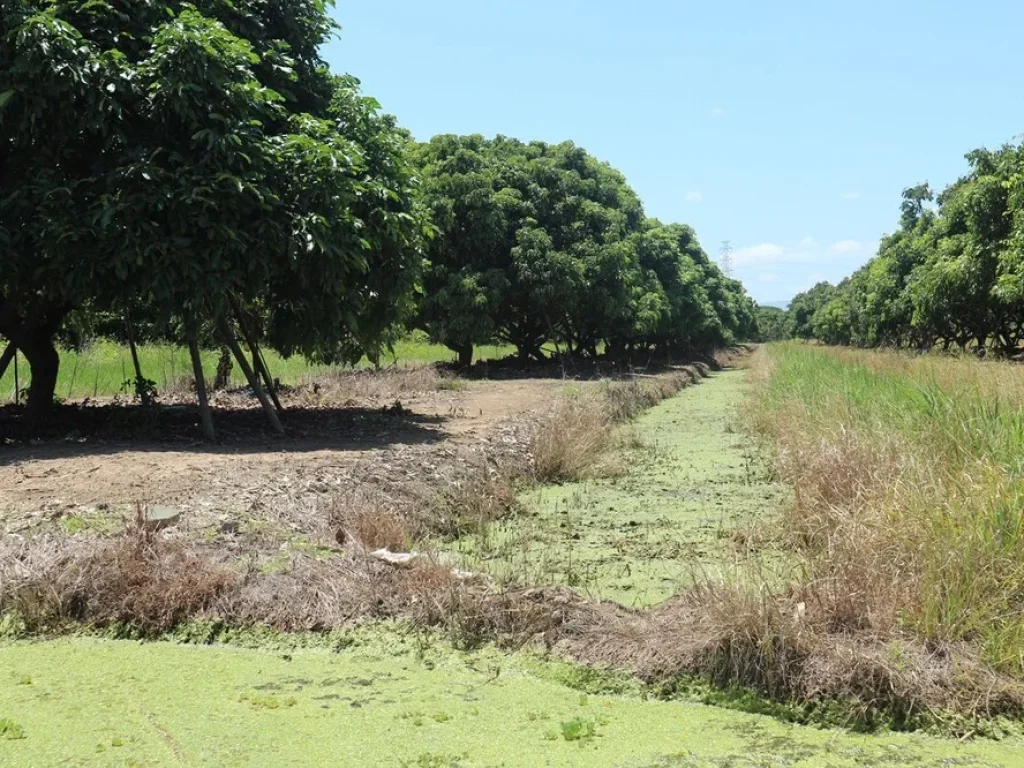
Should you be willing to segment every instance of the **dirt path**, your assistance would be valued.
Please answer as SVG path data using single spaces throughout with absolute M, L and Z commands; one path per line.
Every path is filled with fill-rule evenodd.
M 188 437 L 179 443 L 65 440 L 26 446 L 0 447 L 0 531 L 19 531 L 43 521 L 80 513 L 88 509 L 127 507 L 137 502 L 177 506 L 207 514 L 238 515 L 262 500 L 296 488 L 316 494 L 326 492 L 356 463 L 383 452 L 419 457 L 434 450 L 449 450 L 453 444 L 484 439 L 497 425 L 546 404 L 561 385 L 558 380 L 467 381 L 464 389 L 402 397 L 399 416 L 381 415 L 382 409 L 395 408 L 394 402 L 354 403 L 351 424 L 344 422 L 332 429 L 318 429 L 315 415 L 303 415 L 302 428 L 282 441 L 257 434 L 252 440 L 235 440 L 212 448 Z

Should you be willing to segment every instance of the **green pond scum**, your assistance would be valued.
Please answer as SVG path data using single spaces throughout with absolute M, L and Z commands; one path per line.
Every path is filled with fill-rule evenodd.
M 774 513 L 789 497 L 787 486 L 770 481 L 749 438 L 736 430 L 736 408 L 744 396 L 744 370 L 729 368 L 649 410 L 621 430 L 621 438 L 632 445 L 625 451 L 624 472 L 612 478 L 545 487 L 522 494 L 523 514 L 456 543 L 466 568 L 514 581 L 571 586 L 587 596 L 643 607 L 661 603 L 691 581 L 696 573 L 723 568 L 742 554 L 732 535 L 748 528 L 757 517 Z
M 347 645 L 342 652 L 297 649 L 286 653 L 221 646 L 199 646 L 73 638 L 54 641 L 5 644 L 0 649 L 0 766 L 179 766 L 737 766 L 1024 766 L 1024 743 L 984 741 L 963 743 L 918 735 L 866 736 L 785 724 L 771 718 L 685 702 L 647 700 L 635 695 L 584 694 L 534 671 L 537 662 L 522 654 L 501 654 L 491 649 L 463 654 L 433 642 L 426 653 L 411 641 L 387 637 L 386 630 L 376 642 L 365 638 Z
M 868 735 L 796 725 L 769 716 L 654 696 L 634 679 L 524 652 L 508 653 L 489 647 L 469 652 L 456 650 L 436 636 L 382 624 L 325 636 L 288 635 L 194 624 L 180 628 L 172 637 L 182 642 L 144 642 L 86 637 L 0 643 L 0 766 L 349 766 L 443 768 L 454 766 L 547 766 L 795 768 L 825 766 L 1024 766 L 1024 742 L 1010 739 L 961 742 L 919 734 Z M 743 371 L 726 371 L 652 409 L 631 426 L 639 437 L 630 451 L 627 471 L 617 478 L 532 491 L 525 500 L 532 514 L 461 544 L 495 574 L 501 568 L 527 568 L 540 583 L 574 583 L 580 590 L 628 604 L 649 605 L 665 599 L 700 567 L 711 567 L 733 555 L 730 533 L 786 503 L 786 489 L 765 479 L 744 439 L 731 428 L 743 385 Z

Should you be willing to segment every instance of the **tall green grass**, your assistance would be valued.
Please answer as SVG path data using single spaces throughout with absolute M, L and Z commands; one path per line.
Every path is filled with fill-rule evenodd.
M 134 371 L 128 347 L 108 341 L 97 341 L 81 351 L 62 350 L 56 397 L 68 400 L 112 396 L 124 391 L 124 383 L 134 379 Z M 191 364 L 187 349 L 168 344 L 147 344 L 139 347 L 140 363 L 144 376 L 156 382 L 158 392 L 173 388 L 192 376 Z M 395 345 L 393 354 L 384 355 L 382 365 L 426 364 L 440 362 L 454 362 L 456 356 L 447 347 L 429 343 L 422 334 L 413 334 Z M 329 371 L 334 367 L 314 365 L 299 355 L 286 359 L 271 350 L 264 350 L 272 375 L 286 384 L 295 384 L 306 375 Z M 0 404 L 13 401 L 15 394 L 15 374 L 13 364 L 0 380 Z M 498 359 L 513 353 L 513 348 L 505 346 L 485 346 L 476 348 L 477 359 Z M 207 377 L 213 379 L 219 354 L 215 351 L 203 351 L 202 356 Z M 20 388 L 25 389 L 30 381 L 30 371 L 22 356 L 19 362 Z M 244 384 L 244 376 L 235 364 L 232 373 L 232 383 L 239 385 Z M 364 359 L 359 366 L 368 367 L 370 362 Z
M 753 416 L 759 428 L 775 442 L 779 469 L 796 488 L 798 502 L 786 523 L 802 546 L 804 582 L 829 591 L 830 611 L 851 613 L 851 623 L 883 635 L 909 631 L 930 642 L 976 644 L 984 661 L 1004 672 L 1024 676 L 1024 368 L 1006 363 L 781 344 L 762 352 Z

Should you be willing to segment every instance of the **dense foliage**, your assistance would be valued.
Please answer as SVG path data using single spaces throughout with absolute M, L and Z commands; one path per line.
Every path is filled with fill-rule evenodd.
M 332 29 L 323 0 L 159 1 L 124 8 L 101 0 L 11 0 L 0 9 L 0 332 L 23 352 L 33 368 L 29 407 L 43 413 L 52 401 L 58 358 L 53 342 L 69 313 L 79 308 L 120 313 L 135 305 L 148 314 L 192 326 L 226 317 L 233 301 L 262 317 L 261 330 L 276 348 L 325 360 L 354 360 L 380 344 L 409 308 L 422 228 L 414 213 L 412 175 L 404 156 L 405 138 L 372 100 L 360 96 L 355 79 L 332 77 L 317 51 Z
M 708 348 L 753 333 L 753 306 L 738 282 L 725 278 L 700 247 L 691 228 L 645 219 L 640 201 L 621 174 L 569 142 L 556 145 L 497 137 L 444 135 L 414 149 L 423 179 L 423 195 L 439 233 L 428 246 L 429 262 L 419 320 L 431 337 L 457 351 L 463 364 L 470 361 L 473 345 L 499 341 L 513 344 L 524 358 L 540 359 L 544 342 L 551 342 L 567 353 L 595 356 L 602 347 L 611 351 Z
M 689 228 L 646 219 L 640 201 L 620 174 L 574 145 L 444 135 L 418 146 L 348 77 L 332 76 L 318 50 L 333 30 L 325 0 L 161 0 L 127 7 L 112 0 L 12 0 L 0 9 L 0 336 L 19 349 L 32 365 L 30 409 L 44 415 L 52 403 L 59 362 L 56 346 L 95 333 L 217 344 L 239 328 L 249 341 L 326 362 L 352 362 L 378 353 L 416 323 L 469 361 L 474 343 L 511 342 L 527 358 L 540 359 L 548 342 L 571 354 L 595 355 L 601 350 L 704 349 L 755 333 L 753 306 L 738 282 L 726 278 L 706 256 Z
M 936 197 L 927 184 L 905 189 L 899 230 L 882 239 L 877 256 L 837 287 L 822 284 L 794 299 L 790 312 L 795 335 L 835 344 L 905 347 L 927 349 L 935 346 L 1015 354 L 1024 335 L 1024 145 L 1007 145 L 995 151 L 980 149 L 966 155 L 971 170 Z
M 757 330 L 753 340 L 764 343 L 789 339 L 793 337 L 792 326 L 789 313 L 782 308 L 771 306 L 758 306 L 755 310 Z

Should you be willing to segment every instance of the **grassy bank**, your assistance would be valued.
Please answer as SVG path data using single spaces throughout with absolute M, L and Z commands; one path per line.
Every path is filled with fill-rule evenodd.
M 799 545 L 815 582 L 823 585 L 815 594 L 830 621 L 882 633 L 910 632 L 931 644 L 968 643 L 976 645 L 983 660 L 997 670 L 1020 677 L 1024 669 L 1024 369 L 1002 363 L 785 345 L 772 348 L 760 359 L 761 382 L 753 416 L 759 428 L 775 441 L 779 469 L 796 488 L 798 501 L 786 519 L 786 529 Z
M 134 378 L 134 371 L 128 346 L 101 340 L 80 351 L 65 350 L 61 352 L 61 365 L 55 396 L 66 400 L 113 396 L 124 391 L 124 383 Z M 158 392 L 173 390 L 193 376 L 187 349 L 169 344 L 146 344 L 139 348 L 140 362 L 144 376 L 156 382 Z M 455 354 L 445 347 L 429 343 L 421 334 L 415 334 L 395 345 L 393 354 L 386 354 L 382 361 L 383 365 L 446 362 L 454 362 Z M 332 368 L 313 364 L 299 355 L 286 359 L 271 350 L 265 350 L 265 356 L 273 376 L 286 384 L 296 384 L 306 376 L 323 373 Z M 0 380 L 0 404 L 14 400 L 15 378 L 13 364 Z M 487 346 L 476 349 L 477 359 L 497 359 L 513 353 L 512 347 Z M 212 379 L 216 370 L 219 352 L 207 350 L 202 353 L 207 378 Z M 23 356 L 20 360 L 20 386 L 25 389 L 31 380 L 28 368 Z M 232 371 L 232 384 L 242 385 L 245 377 L 236 365 Z M 360 365 L 370 365 L 365 359 Z
M 781 344 L 762 348 L 753 359 L 747 421 L 763 438 L 778 476 L 794 489 L 794 501 L 772 525 L 752 531 L 752 538 L 788 553 L 768 568 L 762 556 L 732 577 L 708 579 L 683 592 L 666 610 L 630 622 L 637 656 L 654 646 L 652 669 L 669 668 L 711 679 L 718 685 L 748 687 L 775 700 L 801 703 L 812 710 L 822 701 L 838 700 L 859 726 L 931 727 L 966 735 L 993 731 L 993 718 L 1007 716 L 1018 723 L 1024 711 L 1024 442 L 1024 369 L 1004 364 Z

